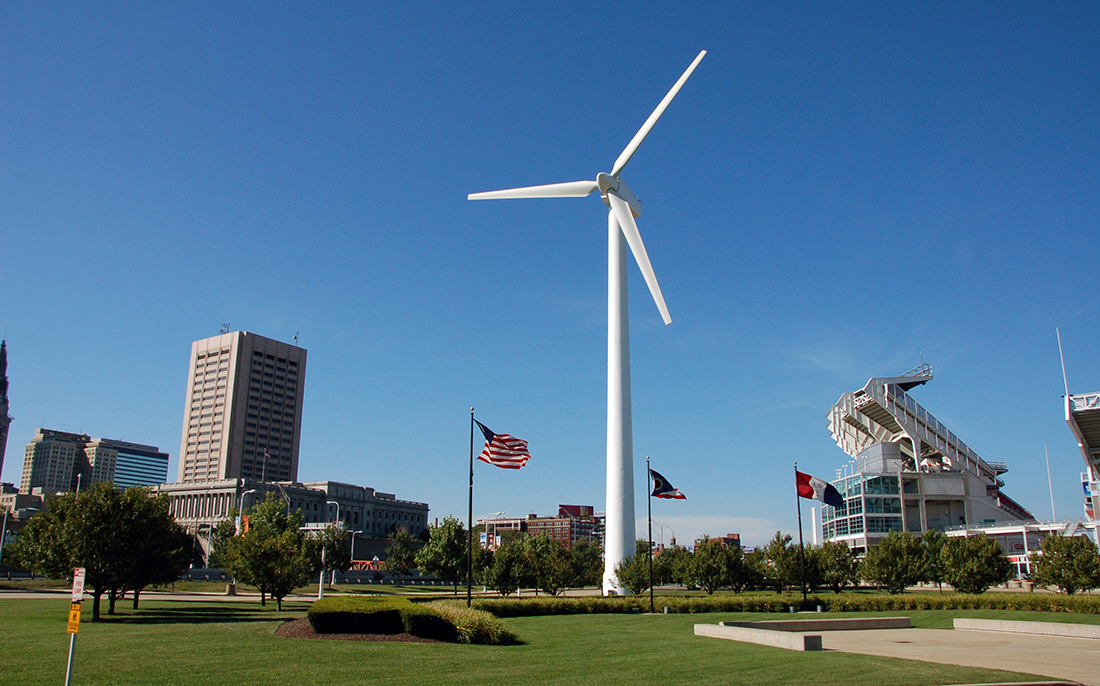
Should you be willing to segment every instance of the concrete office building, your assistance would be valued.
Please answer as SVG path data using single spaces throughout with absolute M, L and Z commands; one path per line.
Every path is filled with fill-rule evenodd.
M 92 439 L 87 434 L 78 434 L 39 428 L 31 442 L 26 446 L 20 487 L 20 493 L 30 494 L 33 489 L 39 489 L 43 492 L 52 493 L 75 490 L 77 483 L 77 474 L 81 473 L 79 467 L 78 454 L 83 458 L 83 446 Z
M 290 512 L 301 511 L 305 524 L 313 526 L 337 521 L 347 530 L 358 532 L 365 539 L 382 539 L 398 528 L 403 528 L 415 538 L 427 531 L 429 506 L 425 503 L 398 499 L 392 494 L 380 492 L 372 488 L 339 482 L 326 481 L 303 483 L 232 479 L 216 481 L 162 484 L 154 492 L 167 494 L 170 499 L 170 511 L 178 523 L 199 536 L 200 545 L 208 552 L 210 532 L 233 512 L 242 510 L 246 512 L 272 493 L 283 500 Z
M 164 483 L 167 477 L 169 455 L 152 446 L 104 438 L 93 439 L 86 434 L 78 434 L 40 428 L 31 442 L 26 447 L 20 491 L 29 494 L 35 489 L 45 493 L 67 492 L 99 482 L 113 483 L 116 487 L 149 486 Z
M 13 418 L 8 415 L 9 408 L 7 366 L 7 355 L 6 340 L 0 342 L 0 473 L 2 473 L 10 424 Z
M 843 508 L 822 506 L 823 540 L 844 541 L 855 549 L 864 550 L 893 531 L 907 531 L 918 534 L 931 529 L 944 531 L 1005 526 L 1035 521 L 1033 515 L 999 490 L 1005 485 L 999 477 L 1009 470 L 1003 462 L 986 462 L 919 404 L 906 392 L 933 379 L 931 366 L 923 365 L 899 377 L 870 379 L 863 389 L 844 394 L 828 414 L 830 432 L 839 447 L 854 459 L 852 464 L 832 483 L 846 500 Z
M 297 480 L 307 350 L 247 332 L 237 331 L 197 341 L 192 344 L 179 463 L 178 482 L 185 483 L 246 479 L 293 482 Z
M 83 483 L 110 482 L 120 489 L 134 486 L 151 486 L 165 483 L 167 478 L 169 454 L 159 451 L 158 447 L 110 439 L 97 438 L 88 441 L 84 446 L 85 465 L 86 475 L 83 479 Z

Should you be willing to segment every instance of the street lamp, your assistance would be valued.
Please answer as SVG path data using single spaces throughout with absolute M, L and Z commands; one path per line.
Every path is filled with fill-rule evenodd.
M 671 541 L 674 542 L 675 540 L 675 533 L 674 529 L 670 526 L 661 523 L 657 521 L 652 522 L 659 525 L 657 526 L 661 527 L 660 533 L 661 537 L 661 543 L 662 549 L 664 546 L 664 540 L 663 529 L 668 528 L 671 533 Z
M 326 500 L 326 504 L 336 505 L 336 520 L 338 523 L 340 519 L 339 515 L 340 505 L 338 501 L 330 500 Z
M 256 493 L 258 489 L 251 489 L 241 493 L 239 500 L 238 512 L 236 525 L 238 536 L 241 532 L 241 525 L 243 513 L 243 500 L 245 495 Z

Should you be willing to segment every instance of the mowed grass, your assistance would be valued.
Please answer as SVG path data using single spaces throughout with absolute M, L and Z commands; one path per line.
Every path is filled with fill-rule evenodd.
M 732 619 L 780 619 L 776 614 L 725 613 L 686 615 L 585 615 L 515 618 L 504 621 L 524 644 L 506 647 L 441 644 L 284 639 L 273 635 L 281 622 L 302 617 L 309 603 L 289 600 L 281 613 L 254 602 L 209 602 L 145 600 L 136 614 L 120 604 L 121 615 L 90 623 L 90 602 L 85 603 L 84 620 L 77 638 L 74 684 L 219 684 L 262 683 L 266 686 L 365 683 L 390 684 L 628 684 L 658 681 L 664 684 L 805 684 L 848 686 L 889 684 L 893 686 L 1023 681 L 1034 677 L 1013 673 L 833 652 L 801 653 L 693 636 L 692 625 Z M 28 686 L 63 683 L 69 640 L 66 630 L 68 599 L 0 599 L 0 625 L 4 641 L 0 653 L 2 683 Z M 928 611 L 905 613 L 924 628 L 948 628 L 953 616 L 994 616 L 1006 619 L 1054 619 L 1037 613 Z M 1057 614 L 1058 622 L 1081 618 Z

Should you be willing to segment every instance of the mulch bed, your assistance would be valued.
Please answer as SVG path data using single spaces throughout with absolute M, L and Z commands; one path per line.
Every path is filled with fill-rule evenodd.
M 405 642 L 436 643 L 439 641 L 417 637 L 407 633 L 397 634 L 320 634 L 315 632 L 307 618 L 284 622 L 275 632 L 276 636 L 289 638 L 339 640 L 352 641 Z

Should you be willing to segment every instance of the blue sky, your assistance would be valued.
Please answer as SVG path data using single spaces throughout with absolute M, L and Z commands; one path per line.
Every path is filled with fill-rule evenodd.
M 739 531 L 750 545 L 796 527 L 791 464 L 830 479 L 847 458 L 829 438 L 824 415 L 841 394 L 928 361 L 937 377 L 912 395 L 983 457 L 1009 463 L 1005 492 L 1042 517 L 1051 516 L 1043 449 L 1049 448 L 1058 518 L 1079 515 L 1081 457 L 1063 418 L 1056 327 L 1061 327 L 1071 392 L 1100 391 L 1095 274 L 1100 241 L 1100 8 L 1094 3 L 622 3 L 275 3 L 97 4 L 12 2 L 0 6 L 0 329 L 8 341 L 12 425 L 2 479 L 19 482 L 23 446 L 40 426 L 153 444 L 178 455 L 190 342 L 230 327 L 288 341 L 297 333 L 309 352 L 299 477 L 351 481 L 431 504 L 432 516 L 465 515 L 470 406 L 488 427 L 528 439 L 534 459 L 520 472 L 478 467 L 474 514 L 554 512 L 558 503 L 604 505 L 606 318 L 606 210 L 598 199 L 469 202 L 470 191 L 592 178 L 606 170 L 699 49 L 709 53 L 622 174 L 643 203 L 639 225 L 674 321 L 665 328 L 634 265 L 630 285 L 636 490 L 644 492 L 644 456 L 690 498 L 654 504 L 654 516 L 683 539 Z

